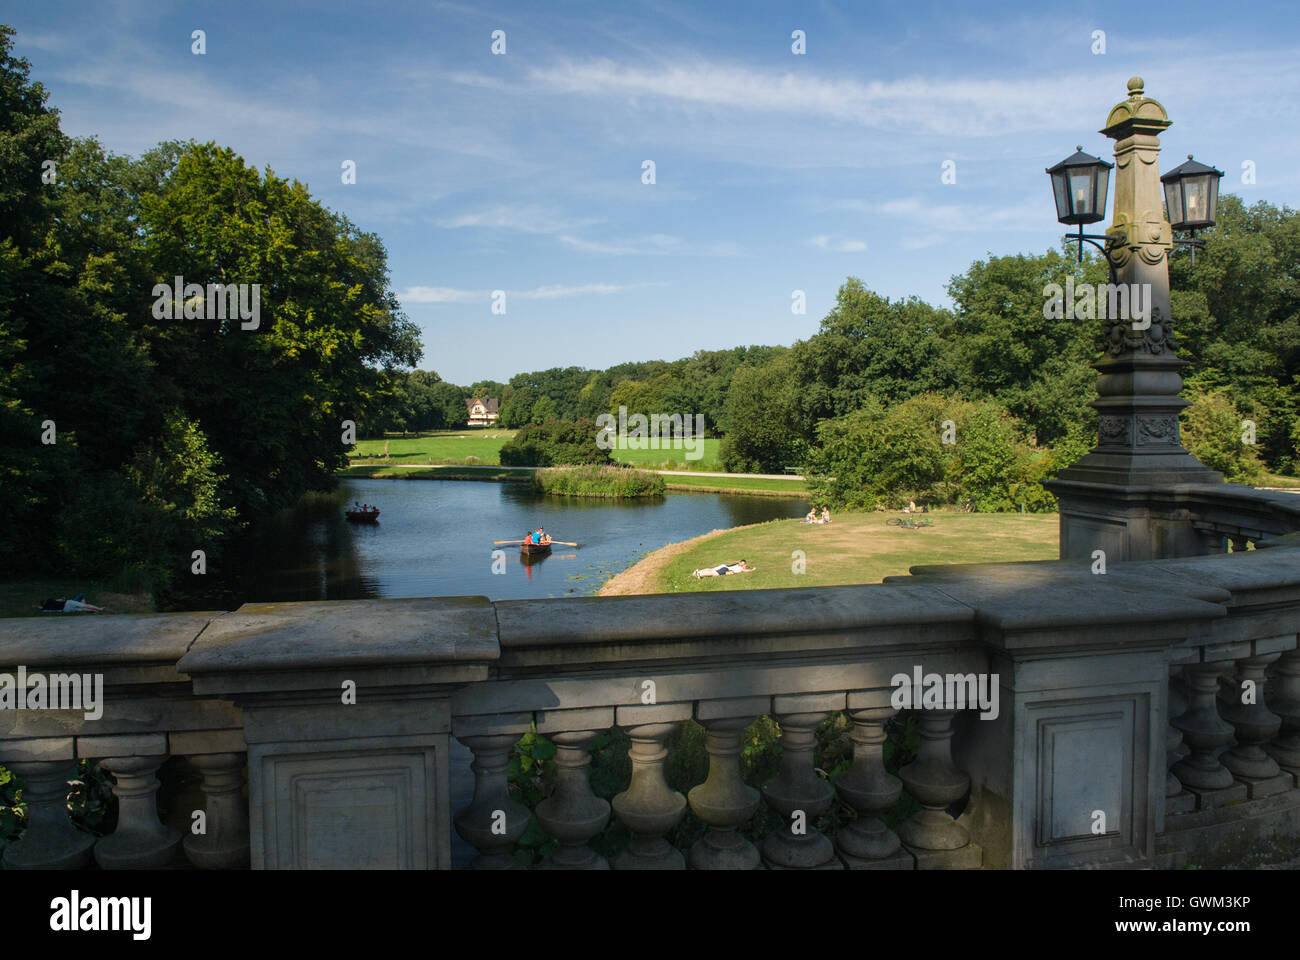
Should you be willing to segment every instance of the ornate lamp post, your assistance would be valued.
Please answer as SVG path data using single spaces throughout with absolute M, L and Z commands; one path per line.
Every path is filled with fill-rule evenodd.
M 1210 547 L 1179 505 L 1188 486 L 1222 483 L 1222 475 L 1204 466 L 1180 445 L 1179 412 L 1189 404 L 1179 397 L 1184 362 L 1175 355 L 1169 300 L 1168 254 L 1174 246 L 1173 227 L 1166 217 L 1158 168 L 1159 134 L 1171 124 L 1161 103 L 1144 95 L 1143 79 L 1135 77 L 1128 81 L 1129 97 L 1111 109 L 1103 134 L 1115 141 L 1116 182 L 1112 223 L 1105 235 L 1104 250 L 1111 269 L 1111 284 L 1140 290 L 1148 312 L 1137 321 L 1130 316 L 1108 317 L 1105 322 L 1105 355 L 1098 364 L 1098 398 L 1090 404 L 1099 412 L 1099 443 L 1076 464 L 1045 484 L 1060 502 L 1060 557 L 1087 558 L 1100 548 L 1110 560 L 1163 558 L 1201 554 Z M 1179 191 L 1169 211 L 1183 229 L 1212 224 L 1211 204 L 1217 200 L 1217 170 L 1185 165 L 1165 176 L 1165 189 Z M 1073 202 L 1082 188 L 1084 206 L 1063 211 L 1098 219 L 1104 214 L 1104 187 L 1089 200 L 1087 176 L 1096 184 L 1105 174 L 1086 154 L 1077 154 L 1051 169 L 1059 216 L 1063 213 L 1058 183 L 1065 179 L 1074 191 L 1065 197 Z

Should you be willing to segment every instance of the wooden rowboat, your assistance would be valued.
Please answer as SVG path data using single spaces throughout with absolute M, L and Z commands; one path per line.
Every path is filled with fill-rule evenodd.
M 544 557 L 550 554 L 552 547 L 551 543 L 536 544 L 526 541 L 520 544 L 521 557 L 527 559 Z
M 345 516 L 348 522 L 357 523 L 368 523 L 372 524 L 377 523 L 380 512 L 377 508 L 369 511 L 365 511 L 349 510 L 345 511 Z

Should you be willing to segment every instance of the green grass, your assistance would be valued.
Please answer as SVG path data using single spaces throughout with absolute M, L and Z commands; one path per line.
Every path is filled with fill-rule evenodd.
M 755 493 L 802 497 L 808 495 L 807 483 L 801 480 L 768 479 L 744 477 L 710 477 L 666 476 L 668 490 L 685 489 L 695 492 L 732 492 Z
M 1275 487 L 1289 489 L 1295 489 L 1300 488 L 1300 478 L 1291 477 L 1270 473 L 1265 475 L 1263 480 L 1259 482 L 1258 486 L 1269 487 Z
M 381 479 L 448 480 L 513 481 L 528 481 L 534 471 L 515 468 L 495 466 L 478 467 L 474 466 L 455 466 L 439 469 L 422 469 L 417 467 L 389 465 L 381 462 L 355 464 L 339 472 L 336 476 Z
M 155 612 L 154 600 L 149 592 L 117 579 L 65 578 L 25 578 L 0 582 L 0 617 L 80 617 Z M 73 597 L 83 592 L 88 602 L 105 608 L 104 614 L 88 612 L 71 614 L 45 614 L 38 607 L 46 598 Z
M 384 458 L 383 462 L 391 464 L 470 464 L 499 465 L 499 449 L 513 437 L 516 431 L 492 428 L 485 430 L 446 431 L 419 437 L 392 437 L 380 440 L 361 440 L 350 455 L 357 460 Z
M 483 430 L 439 431 L 417 437 L 390 436 L 383 439 L 360 440 L 350 455 L 353 459 L 362 461 L 380 459 L 389 464 L 466 464 L 499 465 L 499 449 L 515 435 L 515 430 L 491 428 Z M 644 450 L 618 449 L 611 451 L 616 460 L 645 468 L 719 471 L 719 440 L 706 438 L 701 441 L 701 460 L 687 460 L 679 440 L 674 449 Z
M 686 542 L 684 548 L 662 559 L 651 557 L 641 575 L 629 578 L 630 592 L 687 592 L 817 586 L 878 582 L 886 576 L 906 574 L 912 565 L 1050 559 L 1058 557 L 1058 516 L 1054 514 L 969 514 L 938 512 L 927 515 L 933 526 L 913 531 L 885 524 L 898 513 L 839 514 L 831 525 L 802 525 L 796 519 L 772 521 Z M 713 578 L 693 579 L 692 570 L 743 560 L 755 568 L 754 572 Z M 805 572 L 799 575 L 792 570 L 796 551 L 804 551 Z
M 680 440 L 667 442 L 661 441 L 661 449 L 636 450 L 619 448 L 611 451 L 615 459 L 641 467 L 652 467 L 660 469 L 697 470 L 712 472 L 721 471 L 719 451 L 720 440 L 711 438 L 693 442 L 698 444 L 694 452 L 700 453 L 700 460 L 687 460 L 685 451 Z M 665 442 L 669 448 L 664 450 Z

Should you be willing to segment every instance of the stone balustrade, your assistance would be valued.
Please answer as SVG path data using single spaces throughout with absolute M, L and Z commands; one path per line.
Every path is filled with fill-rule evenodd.
M 26 782 L 27 829 L 3 854 L 6 867 L 154 867 L 185 862 L 201 868 L 449 868 L 453 832 L 474 849 L 476 868 L 517 868 L 513 849 L 532 823 L 557 841 L 542 869 L 944 869 L 1210 864 L 1230 829 L 1243 855 L 1255 846 L 1300 844 L 1300 545 L 1284 537 L 1242 553 L 1117 564 L 1096 575 L 1087 561 L 923 567 L 879 585 L 686 595 L 495 602 L 461 598 L 248 605 L 229 613 L 0 621 L 0 672 L 103 674 L 102 717 L 71 709 L 0 711 L 0 761 Z M 897 711 L 893 679 L 922 676 L 989 678 L 991 704 L 920 700 L 918 753 L 894 775 L 885 766 L 886 726 Z M 92 758 L 114 775 L 119 814 L 114 830 L 98 840 L 70 824 L 64 799 L 74 763 Z M 533 812 L 510 793 L 508 774 L 513 744 L 531 730 L 556 745 L 554 787 Z M 614 726 L 627 733 L 632 774 L 627 789 L 606 800 L 589 779 L 592 740 Z M 780 769 L 763 784 L 746 784 L 741 767 L 742 731 L 765 714 L 781 727 Z M 675 790 L 665 775 L 674 731 L 687 722 L 702 726 L 708 767 L 701 783 Z M 827 718 L 843 713 L 853 756 L 833 782 L 815 766 L 816 730 Z M 472 752 L 473 799 L 453 812 L 449 754 L 454 740 Z M 201 793 L 158 805 L 159 775 L 181 761 L 199 777 Z M 627 847 L 608 861 L 590 845 L 613 820 L 628 834 Z M 702 822 L 702 836 L 685 850 L 670 841 L 688 813 Z M 886 823 L 906 792 L 917 811 L 891 829 Z M 761 837 L 749 829 L 758 816 L 778 825 Z

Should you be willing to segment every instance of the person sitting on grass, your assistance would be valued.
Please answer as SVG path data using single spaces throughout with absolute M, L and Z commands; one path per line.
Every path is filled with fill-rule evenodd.
M 832 522 L 828 506 L 823 505 L 820 522 L 824 523 L 828 523 Z
M 814 523 L 818 522 L 817 517 L 816 508 L 812 507 L 802 522 L 807 523 Z
M 722 576 L 747 572 L 751 572 L 755 569 L 747 564 L 743 558 L 739 563 L 730 565 L 723 564 L 713 568 L 704 568 L 693 571 L 693 577 L 698 578 Z

